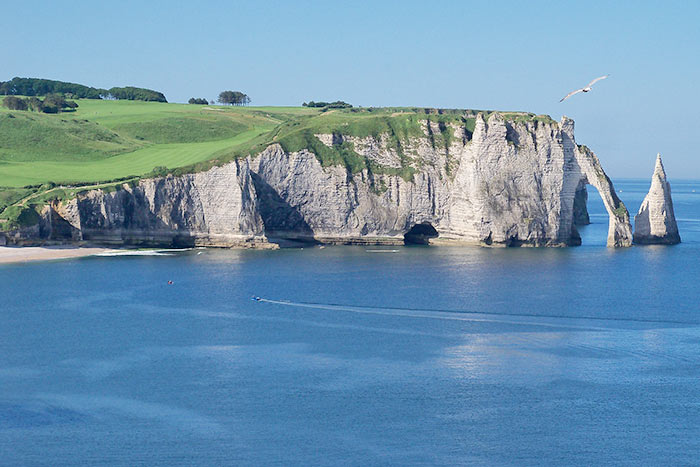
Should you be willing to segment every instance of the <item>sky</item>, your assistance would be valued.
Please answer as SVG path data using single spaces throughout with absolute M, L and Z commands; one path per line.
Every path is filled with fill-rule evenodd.
M 669 178 L 700 179 L 700 154 L 696 145 L 700 100 L 695 88 L 700 82 L 700 2 L 671 2 L 467 1 L 253 1 L 65 1 L 0 0 L 0 5 L 8 1 L 0 17 L 0 82 L 16 76 L 63 80 L 103 88 L 132 85 L 162 91 L 170 102 L 185 102 L 191 97 L 215 98 L 222 90 L 241 90 L 251 97 L 253 105 L 297 105 L 310 100 L 343 100 L 360 106 L 409 106 L 509 110 L 549 114 L 558 121 L 564 114 L 576 120 L 576 140 L 596 151 L 607 173 L 614 178 L 650 178 L 657 152 L 661 152 Z M 606 73 L 611 77 L 596 84 L 592 92 L 558 103 L 565 94 Z

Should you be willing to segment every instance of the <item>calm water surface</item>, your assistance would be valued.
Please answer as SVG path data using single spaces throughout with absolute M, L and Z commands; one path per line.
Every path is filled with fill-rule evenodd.
M 683 244 L 671 247 L 604 248 L 608 220 L 593 188 L 589 205 L 593 224 L 582 229 L 583 246 L 569 249 L 502 249 L 439 247 L 333 247 L 268 252 L 197 250 L 163 256 L 91 258 L 0 267 L 0 465 L 305 465 L 458 464 L 513 465 L 698 464 L 700 460 L 700 312 L 698 286 L 700 267 L 700 182 L 674 182 L 673 193 Z M 630 210 L 635 213 L 648 187 L 648 181 L 626 181 L 615 184 Z

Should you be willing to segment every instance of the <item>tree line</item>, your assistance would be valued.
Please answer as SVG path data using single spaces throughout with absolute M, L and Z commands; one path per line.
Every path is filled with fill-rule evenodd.
M 218 102 L 227 105 L 246 105 L 252 101 L 249 96 L 239 91 L 222 91 L 219 95 Z M 215 104 L 215 100 L 209 101 L 205 98 L 195 98 L 193 97 L 188 100 L 188 104 L 198 104 L 200 105 Z
M 125 100 L 129 100 L 150 101 L 167 103 L 165 96 L 160 92 L 148 89 L 128 86 L 129 87 L 116 87 L 110 88 L 104 98 L 108 99 Z
M 43 79 L 14 77 L 11 81 L 0 82 L 0 95 L 39 96 L 47 96 L 53 94 L 61 94 L 68 98 L 137 100 L 163 102 L 167 102 L 163 93 L 145 88 L 131 87 L 116 87 L 105 89 L 90 87 L 74 83 Z
M 352 105 L 343 101 L 326 102 L 322 101 L 317 102 L 311 101 L 309 102 L 304 102 L 301 106 L 307 107 L 324 108 L 331 109 L 348 108 L 352 108 Z
M 76 102 L 68 100 L 61 94 L 55 93 L 48 95 L 42 100 L 34 96 L 26 98 L 17 97 L 12 95 L 4 97 L 2 102 L 4 106 L 11 110 L 28 111 L 32 111 L 53 114 L 68 111 L 73 111 L 79 106 Z

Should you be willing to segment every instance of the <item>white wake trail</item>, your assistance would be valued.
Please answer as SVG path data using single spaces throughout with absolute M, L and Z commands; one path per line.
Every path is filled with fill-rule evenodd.
M 487 313 L 477 315 L 469 312 L 458 312 L 415 310 L 395 308 L 378 308 L 325 304 L 295 302 L 269 299 L 258 297 L 255 301 L 292 307 L 351 312 L 365 314 L 420 318 L 445 320 L 523 325 L 557 328 L 577 329 L 589 331 L 611 331 L 615 329 L 571 324 L 559 324 L 537 321 L 515 320 L 507 320 L 494 315 L 490 319 Z M 563 318 L 572 320 L 578 318 Z

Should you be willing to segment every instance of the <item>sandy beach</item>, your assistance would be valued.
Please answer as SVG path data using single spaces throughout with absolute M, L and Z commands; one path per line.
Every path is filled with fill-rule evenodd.
M 112 249 L 95 247 L 52 246 L 50 247 L 0 247 L 0 264 L 47 260 L 63 259 L 87 256 L 113 251 Z

